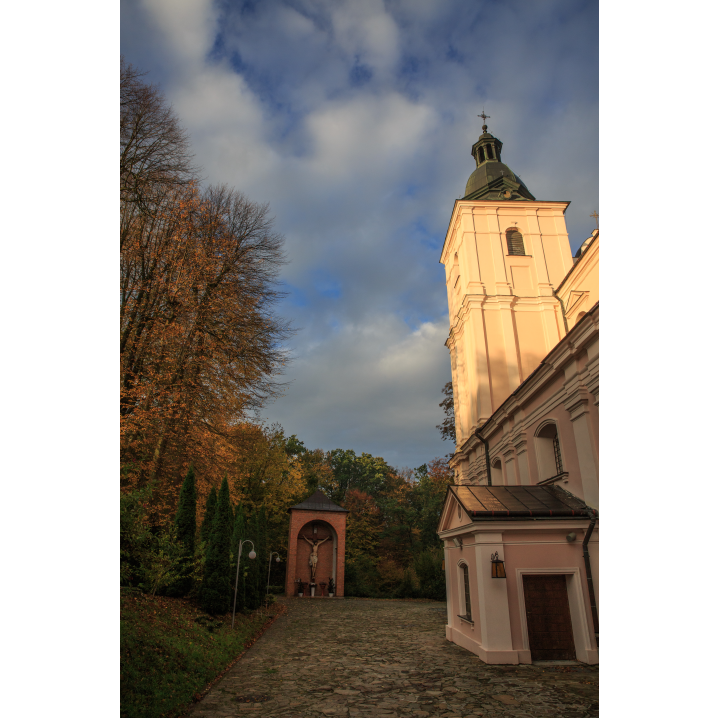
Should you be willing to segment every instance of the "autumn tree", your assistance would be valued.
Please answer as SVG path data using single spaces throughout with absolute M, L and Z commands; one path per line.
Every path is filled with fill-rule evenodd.
M 186 134 L 157 88 L 143 82 L 137 70 L 121 64 L 121 223 L 120 234 L 121 264 L 120 320 L 121 458 L 126 487 L 142 486 L 154 480 L 158 489 L 152 493 L 160 515 L 176 506 L 180 478 L 191 460 L 202 471 L 203 479 L 216 486 L 232 455 L 231 430 L 281 390 L 276 380 L 287 360 L 281 344 L 292 333 L 288 324 L 275 315 L 274 307 L 283 294 L 279 289 L 278 272 L 284 261 L 282 236 L 273 231 L 268 206 L 254 203 L 240 193 L 225 186 L 200 187 L 191 160 Z

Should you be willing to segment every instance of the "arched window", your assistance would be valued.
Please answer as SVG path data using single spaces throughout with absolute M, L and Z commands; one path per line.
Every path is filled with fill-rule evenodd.
M 472 620 L 471 608 L 470 591 L 469 571 L 468 567 L 465 563 L 461 563 L 461 568 L 463 576 L 463 607 L 463 617 L 470 621 Z
M 548 423 L 540 429 L 535 438 L 539 473 L 539 481 L 543 481 L 559 475 L 563 473 L 563 462 L 561 448 L 556 424 L 552 423 Z
M 507 246 L 509 255 L 519 255 L 524 256 L 525 252 L 523 238 L 520 232 L 516 229 L 509 229 L 506 233 Z
M 479 164 L 483 163 L 485 160 L 485 156 L 483 147 L 480 147 L 478 151 Z
M 497 485 L 503 485 L 505 484 L 502 467 L 502 462 L 497 459 L 491 464 L 491 468 L 492 484 Z
M 493 160 L 494 158 L 493 149 L 491 145 L 487 145 L 487 150 L 488 158 Z
M 586 312 L 585 311 L 581 311 L 577 316 L 574 326 L 579 323 L 581 319 L 585 316 Z

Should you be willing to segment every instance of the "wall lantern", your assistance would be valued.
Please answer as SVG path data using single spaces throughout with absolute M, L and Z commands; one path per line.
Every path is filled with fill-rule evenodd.
M 491 557 L 492 567 L 492 578 L 501 578 L 505 579 L 506 577 L 505 569 L 503 560 L 499 560 L 498 552 L 494 552 Z
M 460 537 L 456 537 L 452 539 L 455 546 L 456 547 L 462 549 L 463 547 L 463 543 L 461 538 Z

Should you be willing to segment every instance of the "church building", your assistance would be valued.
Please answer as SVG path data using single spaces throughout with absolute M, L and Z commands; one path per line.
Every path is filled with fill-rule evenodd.
M 438 530 L 444 545 L 447 598 L 446 638 L 475 653 L 487 663 L 531 663 L 538 660 L 576 660 L 591 664 L 598 663 L 598 325 L 598 229 L 572 257 L 564 215 L 570 202 L 537 200 L 522 180 L 502 161 L 503 145 L 483 124 L 483 133 L 470 150 L 477 167 L 467 181 L 465 196 L 455 202 L 440 259 L 445 268 L 450 319 L 449 336 L 457 448 L 450 461 L 457 484 L 448 488 Z

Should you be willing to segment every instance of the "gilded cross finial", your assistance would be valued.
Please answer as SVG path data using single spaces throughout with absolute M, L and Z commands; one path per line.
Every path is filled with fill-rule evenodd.
M 484 124 L 482 126 L 482 130 L 486 131 L 487 130 L 486 119 L 490 119 L 490 116 L 485 115 L 485 111 L 482 107 L 482 113 L 477 116 L 481 118 L 484 120 Z
M 596 228 L 598 231 L 599 227 L 599 215 L 594 209 L 594 211 L 590 216 L 595 219 L 596 224 Z

